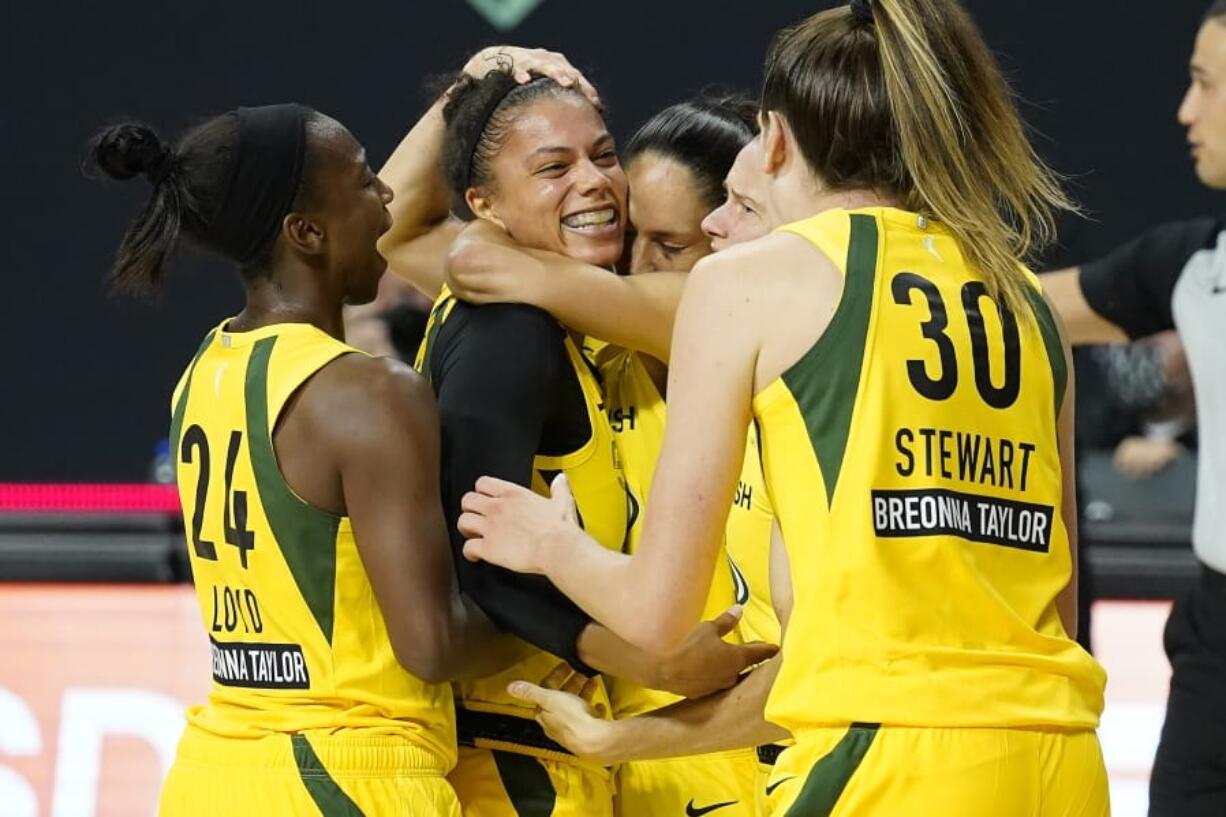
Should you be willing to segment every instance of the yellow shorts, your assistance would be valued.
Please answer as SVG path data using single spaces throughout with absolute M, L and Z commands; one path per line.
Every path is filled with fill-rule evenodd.
M 713 817 L 755 817 L 758 813 L 755 793 L 758 761 L 754 749 L 690 757 L 626 763 L 618 768 L 615 775 L 616 785 L 615 812 L 620 817 L 653 817 L 660 814 L 669 817 L 698 817 L 709 814 Z
M 312 732 L 275 735 L 253 739 L 220 738 L 189 725 L 180 740 L 176 757 L 161 792 L 159 812 L 160 817 L 246 817 L 273 817 L 307 815 L 342 816 L 408 814 L 424 817 L 461 817 L 459 802 L 444 776 L 446 762 L 436 754 L 397 736 L 335 737 L 332 733 Z
M 847 817 L 851 815 L 894 815 L 910 817 L 1102 817 L 1109 815 L 1108 779 L 1096 733 L 984 728 L 925 728 L 855 725 L 849 728 L 816 729 L 797 734 L 797 744 L 780 755 L 771 778 L 770 815 Z
M 447 777 L 459 797 L 465 817 L 612 817 L 613 792 L 611 775 L 605 770 L 568 762 L 538 758 L 527 754 L 460 746 L 458 764 Z
M 792 744 L 790 740 L 784 743 L 777 743 L 760 746 L 756 749 L 757 771 L 755 786 L 755 796 L 756 810 L 755 815 L 768 815 L 768 804 L 769 796 L 773 791 L 770 780 L 779 757 L 786 748 Z

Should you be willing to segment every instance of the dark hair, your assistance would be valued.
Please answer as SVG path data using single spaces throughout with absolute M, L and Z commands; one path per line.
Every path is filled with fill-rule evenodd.
M 703 96 L 668 107 L 651 117 L 631 138 L 623 154 L 623 163 L 627 164 L 646 153 L 656 153 L 678 161 L 692 172 L 698 185 L 697 192 L 711 209 L 718 207 L 724 198 L 723 183 L 739 151 L 754 138 L 758 130 L 756 101 L 740 94 L 720 97 Z
M 497 68 L 479 80 L 464 74 L 448 90 L 443 112 L 446 134 L 443 160 L 445 177 L 453 195 L 453 211 L 462 218 L 471 219 L 472 214 L 463 198 L 468 187 L 488 187 L 494 182 L 490 171 L 490 163 L 505 143 L 515 118 L 514 114 L 539 99 L 572 95 L 587 100 L 577 89 L 568 88 L 547 77 L 536 77 L 524 84 L 518 84 L 508 69 Z
M 875 0 L 858 17 L 846 6 L 819 13 L 777 34 L 767 56 L 761 108 L 783 114 L 808 165 L 832 189 L 868 188 L 900 198 L 905 207 L 941 221 L 954 234 L 967 261 L 983 273 L 992 296 L 1021 315 L 1029 285 L 1018 263 L 1055 236 L 1055 210 L 1077 210 L 1061 189 L 1058 177 L 1039 159 L 1027 137 L 1008 86 L 968 14 L 953 0 Z
M 1222 17 L 1226 17 L 1226 0 L 1215 0 L 1209 8 L 1205 16 L 1205 21 L 1214 20 Z
M 95 178 L 98 172 L 114 180 L 125 181 L 142 174 L 152 185 L 152 196 L 132 220 L 121 242 L 107 281 L 113 291 L 138 296 L 155 295 L 163 286 L 168 262 L 183 238 L 225 255 L 223 250 L 210 241 L 210 226 L 224 202 L 234 166 L 239 138 L 238 115 L 232 111 L 210 118 L 187 131 L 174 144 L 166 144 L 149 125 L 131 120 L 107 127 L 91 138 L 84 170 Z M 317 185 L 313 184 L 316 167 L 311 137 L 328 121 L 313 111 L 307 121 L 307 143 L 302 180 L 293 205 L 297 208 L 306 207 Z M 275 236 L 255 259 L 240 267 L 245 281 L 266 273 L 275 243 Z

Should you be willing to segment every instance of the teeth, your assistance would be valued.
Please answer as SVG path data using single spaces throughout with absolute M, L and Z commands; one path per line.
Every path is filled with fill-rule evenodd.
M 616 215 L 614 208 L 606 208 L 606 209 L 591 211 L 568 216 L 563 219 L 563 223 L 568 227 L 579 229 L 587 227 L 599 226 L 614 222 Z

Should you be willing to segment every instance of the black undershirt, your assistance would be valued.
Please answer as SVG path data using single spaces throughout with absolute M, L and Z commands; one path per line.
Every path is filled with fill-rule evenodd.
M 484 562 L 470 563 L 462 557 L 463 537 L 456 528 L 462 497 L 485 474 L 530 487 L 535 455 L 563 455 L 579 449 L 590 439 L 591 429 L 583 393 L 564 346 L 564 330 L 550 315 L 532 306 L 505 304 L 474 306 L 458 302 L 430 341 L 425 368 L 437 396 L 441 427 L 441 491 L 461 590 L 474 600 L 498 627 L 569 662 L 579 672 L 594 674 L 577 656 L 576 640 L 591 619 L 543 576 L 518 574 Z

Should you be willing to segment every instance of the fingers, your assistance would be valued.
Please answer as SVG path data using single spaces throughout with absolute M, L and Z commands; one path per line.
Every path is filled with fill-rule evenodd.
M 553 480 L 551 484 L 551 500 L 561 505 L 564 518 L 572 522 L 576 522 L 578 518 L 575 501 L 571 492 L 568 479 L 564 473 L 559 473 Z
M 485 561 L 484 539 L 476 538 L 478 539 L 469 539 L 464 543 L 462 551 L 466 560 L 470 562 L 476 562 Z
M 736 648 L 741 652 L 742 668 L 748 668 L 764 662 L 774 657 L 779 652 L 779 646 L 756 641 L 740 645 Z
M 598 711 L 603 709 L 603 704 L 595 700 L 597 694 L 602 688 L 601 680 L 599 676 L 595 676 L 585 679 L 585 682 L 576 694 L 577 694 Z
M 540 686 L 549 689 L 555 690 L 562 689 L 565 684 L 575 673 L 568 663 L 561 662 L 541 681 Z
M 711 621 L 715 626 L 717 633 L 721 638 L 729 633 L 736 627 L 742 616 L 743 608 L 739 605 L 734 605 Z
M 479 78 L 496 69 L 510 71 L 516 82 L 523 84 L 531 81 L 534 75 L 549 77 L 564 87 L 574 88 L 582 93 L 595 105 L 601 106 L 599 95 L 594 87 L 579 70 L 575 68 L 563 54 L 542 49 L 527 49 L 509 46 L 495 46 L 483 50 L 466 66 L 466 71 Z
M 553 696 L 561 694 L 525 681 L 517 681 L 508 685 L 508 693 L 514 698 L 544 709 L 550 702 Z
M 457 527 L 460 532 L 468 538 L 473 539 L 478 539 L 483 537 L 486 532 L 487 518 L 484 514 L 468 511 L 462 513 L 457 522 Z
M 491 497 L 508 496 L 516 493 L 531 492 L 515 483 L 489 476 L 482 476 L 476 482 L 474 488 L 475 492 Z

